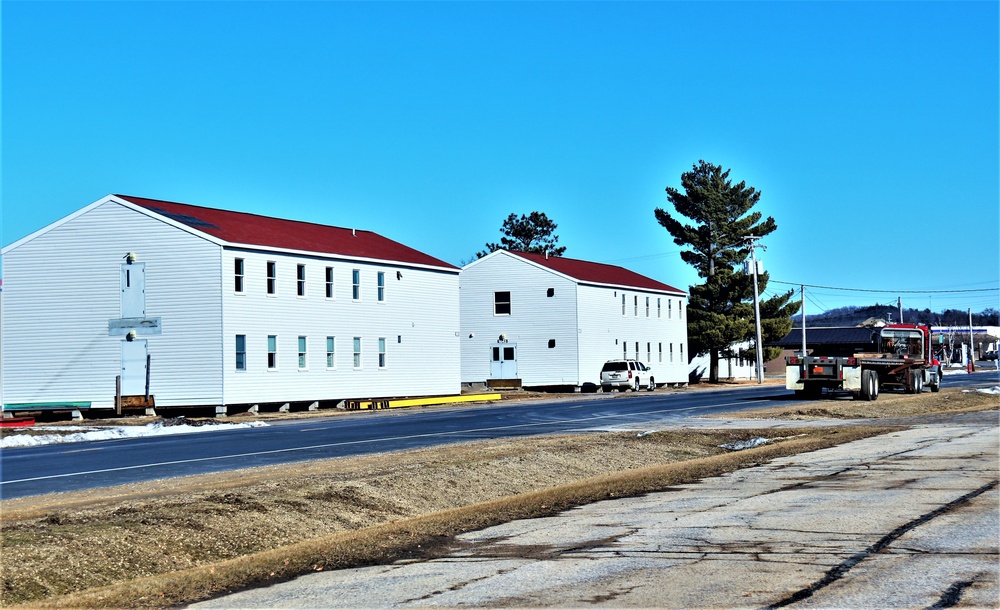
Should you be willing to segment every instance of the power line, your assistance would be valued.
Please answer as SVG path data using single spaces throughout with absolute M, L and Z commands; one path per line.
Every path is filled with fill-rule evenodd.
M 885 293 L 892 294 L 933 294 L 942 293 L 946 294 L 961 293 L 992 292 L 1000 291 L 1000 288 L 968 289 L 940 290 L 881 290 L 871 289 L 849 288 L 804 284 L 797 282 L 788 282 L 771 279 L 768 282 L 792 286 L 804 286 L 812 288 L 853 292 Z

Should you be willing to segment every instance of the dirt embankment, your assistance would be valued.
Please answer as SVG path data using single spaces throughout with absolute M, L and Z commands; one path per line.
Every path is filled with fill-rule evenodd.
M 791 453 L 807 451 L 887 431 L 883 428 L 857 426 L 837 429 L 688 431 L 580 435 L 476 442 L 422 450 L 331 460 L 221 474 L 3 502 L 1 518 L 3 549 L 3 605 L 108 606 L 169 606 L 206 598 L 221 592 L 295 576 L 306 571 L 363 565 L 430 553 L 457 533 L 512 519 L 542 515 L 603 498 L 642 493 L 711 476 Z M 916 396 L 887 396 L 863 405 L 833 400 L 753 414 L 758 417 L 838 417 L 874 405 L 881 417 L 997 409 L 998 397 L 952 391 Z M 761 448 L 732 454 L 718 445 L 759 436 L 775 439 Z

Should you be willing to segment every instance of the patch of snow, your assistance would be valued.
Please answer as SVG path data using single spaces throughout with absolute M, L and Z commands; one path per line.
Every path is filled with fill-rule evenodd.
M 754 448 L 770 442 L 771 439 L 760 437 L 756 437 L 751 439 L 743 441 L 738 441 L 717 445 L 720 447 L 732 451 L 739 451 Z
M 173 420 L 155 421 L 143 426 L 125 426 L 110 428 L 85 427 L 83 431 L 65 435 L 52 434 L 34 435 L 19 434 L 0 438 L 0 448 L 26 447 L 60 443 L 69 443 L 100 440 L 108 440 L 181 434 L 260 427 L 267 426 L 265 422 L 223 423 L 204 425 L 200 423 Z M 48 428 L 53 430 L 82 429 L 69 426 Z
M 648 431 L 641 432 L 637 434 L 637 437 L 644 437 L 644 436 L 658 432 L 658 430 L 646 430 Z
M 967 393 L 972 392 L 982 393 L 994 395 L 1000 395 L 1000 386 L 995 386 L 991 388 L 983 388 L 972 390 L 963 390 L 963 393 Z

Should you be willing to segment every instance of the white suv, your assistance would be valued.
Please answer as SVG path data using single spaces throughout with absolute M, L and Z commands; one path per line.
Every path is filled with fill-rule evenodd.
M 603 392 L 609 392 L 613 389 L 624 391 L 631 389 L 638 392 L 642 387 L 652 391 L 656 388 L 652 369 L 638 360 L 609 360 L 603 365 L 601 373 L 601 384 Z

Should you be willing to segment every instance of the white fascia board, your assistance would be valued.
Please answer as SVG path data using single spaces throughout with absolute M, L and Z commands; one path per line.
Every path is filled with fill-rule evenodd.
M 0 254 L 5 255 L 9 252 L 58 227 L 86 213 L 95 208 L 115 199 L 112 195 L 108 195 L 34 232 L 12 243 L 0 250 Z
M 689 293 L 682 291 L 670 291 L 658 289 L 634 286 L 623 284 L 609 284 L 593 282 L 578 281 L 579 284 L 588 286 L 605 288 L 622 289 L 631 291 L 646 292 L 680 297 L 682 296 L 686 297 Z
M 461 269 L 394 260 L 352 256 L 328 252 L 322 252 L 308 251 L 253 244 L 246 244 L 226 242 L 221 242 L 225 249 L 260 252 L 269 252 L 314 258 L 364 263 L 368 263 L 436 271 L 459 274 Z
M 463 267 L 460 267 L 463 271 L 480 263 L 487 260 L 499 255 L 501 253 L 505 254 L 510 255 L 507 251 L 503 250 L 496 250 L 483 257 L 471 262 Z M 522 260 L 520 257 L 516 257 Z

